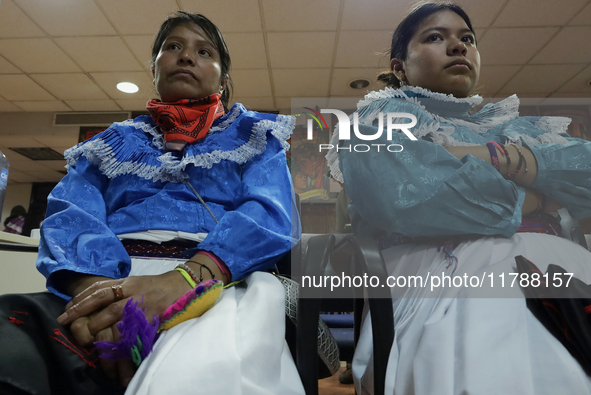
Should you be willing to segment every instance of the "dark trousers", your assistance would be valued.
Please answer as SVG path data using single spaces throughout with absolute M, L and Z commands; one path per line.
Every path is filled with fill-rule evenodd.
M 0 394 L 5 395 L 29 394 L 33 395 L 124 394 L 124 389 L 116 380 L 108 379 L 100 367 L 96 351 L 77 345 L 70 334 L 69 329 L 59 324 L 55 319 L 63 312 L 67 302 L 48 292 L 43 293 L 4 295 L 0 297 Z

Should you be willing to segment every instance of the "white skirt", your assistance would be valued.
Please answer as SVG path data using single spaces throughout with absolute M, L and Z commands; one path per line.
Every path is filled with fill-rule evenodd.
M 461 394 L 549 394 L 591 394 L 591 380 L 565 348 L 535 317 L 528 309 L 517 282 L 511 290 L 508 285 L 517 271 L 514 256 L 521 255 L 534 262 L 544 274 L 549 264 L 557 264 L 587 283 L 591 283 L 591 253 L 573 242 L 550 235 L 519 232 L 510 239 L 489 237 L 461 243 L 452 253 L 459 259 L 453 277 L 474 276 L 496 279 L 492 289 L 497 298 L 482 298 L 482 289 L 467 287 L 452 287 L 435 289 L 414 287 L 402 292 L 393 288 L 393 307 L 396 332 L 387 367 L 386 394 L 450 395 Z M 397 276 L 445 274 L 451 275 L 454 265 L 435 247 L 413 244 L 396 246 L 383 252 L 389 274 Z M 365 318 L 353 363 L 353 372 L 358 394 L 373 394 L 373 369 L 371 325 L 369 312 Z M 500 290 L 502 273 L 505 273 L 505 290 Z
M 256 272 L 246 278 L 244 282 L 224 290 L 216 305 L 201 317 L 189 320 L 161 334 L 151 354 L 143 361 L 128 387 L 126 394 L 149 394 L 154 395 L 169 394 L 180 395 L 189 394 L 270 395 L 283 394 L 304 395 L 303 387 L 285 339 L 285 311 L 283 286 L 272 274 Z M 133 258 L 131 275 L 159 274 L 173 269 L 181 261 L 166 259 L 149 259 Z

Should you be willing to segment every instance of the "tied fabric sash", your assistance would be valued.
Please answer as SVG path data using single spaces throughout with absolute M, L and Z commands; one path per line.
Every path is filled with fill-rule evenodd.
M 167 150 L 181 151 L 186 144 L 190 144 L 205 137 L 214 121 L 225 114 L 220 94 L 213 94 L 202 99 L 197 100 L 193 99 L 185 99 L 172 103 L 164 103 L 156 100 L 152 100 L 147 103 L 146 107 L 154 120 L 162 130 L 164 134 L 165 146 Z

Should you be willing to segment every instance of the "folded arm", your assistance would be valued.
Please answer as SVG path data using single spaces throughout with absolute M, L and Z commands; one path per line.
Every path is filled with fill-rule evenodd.
M 521 224 L 522 208 L 526 194 L 524 189 L 507 180 L 489 163 L 470 154 L 459 159 L 443 147 L 425 140 L 411 141 L 401 134 L 394 134 L 392 141 L 378 141 L 378 143 L 399 143 L 405 148 L 402 152 L 372 152 L 360 153 L 341 151 L 340 158 L 347 192 L 362 217 L 385 231 L 412 236 L 440 236 L 460 234 L 475 234 L 511 236 Z M 370 134 L 372 130 L 366 130 L 363 134 Z M 359 142 L 352 139 L 351 144 Z

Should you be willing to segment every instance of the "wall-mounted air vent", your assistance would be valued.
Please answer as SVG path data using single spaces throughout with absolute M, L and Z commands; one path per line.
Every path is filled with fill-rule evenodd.
M 54 113 L 54 126 L 107 126 L 115 122 L 120 122 L 131 118 L 131 112 L 70 112 L 66 113 Z

